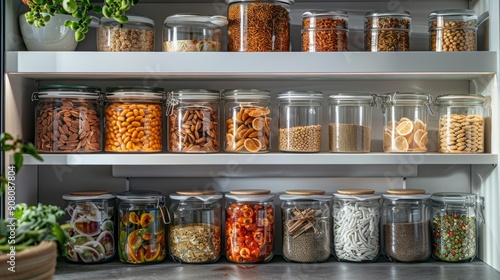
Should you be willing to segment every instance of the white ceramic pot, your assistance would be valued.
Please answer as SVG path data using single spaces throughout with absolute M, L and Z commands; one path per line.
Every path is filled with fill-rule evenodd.
M 28 24 L 24 14 L 19 16 L 19 23 L 22 36 L 28 50 L 31 51 L 74 51 L 76 48 L 78 43 L 75 39 L 75 31 L 71 30 L 72 29 L 63 25 L 68 20 L 74 19 L 72 16 L 63 14 L 57 14 L 52 17 L 49 22 L 47 22 L 45 27 L 38 27 Z

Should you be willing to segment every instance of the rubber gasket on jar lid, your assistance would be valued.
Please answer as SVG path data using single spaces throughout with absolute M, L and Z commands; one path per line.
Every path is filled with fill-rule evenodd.
M 261 195 L 270 194 L 270 190 L 262 189 L 243 189 L 239 190 L 232 190 L 228 193 L 235 195 Z
M 321 195 L 325 194 L 325 191 L 323 190 L 315 190 L 301 189 L 297 189 L 295 190 L 286 190 L 285 192 L 286 194 L 295 195 Z
M 357 195 L 370 194 L 374 194 L 375 192 L 375 190 L 369 189 L 339 189 L 338 188 L 337 193 L 341 194 L 350 195 Z
M 387 193 L 391 194 L 402 195 L 406 195 L 421 194 L 425 194 L 426 191 L 422 189 L 387 189 Z

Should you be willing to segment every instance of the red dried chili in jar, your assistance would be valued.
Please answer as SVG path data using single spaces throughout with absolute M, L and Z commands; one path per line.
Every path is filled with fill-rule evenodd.
M 229 261 L 236 263 L 248 263 L 267 262 L 271 260 L 274 254 L 274 194 L 267 190 L 234 190 L 225 196 L 226 200 L 226 220 L 225 225 L 226 247 L 226 256 Z

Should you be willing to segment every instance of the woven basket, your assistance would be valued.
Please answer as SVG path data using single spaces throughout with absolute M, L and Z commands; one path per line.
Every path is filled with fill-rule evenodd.
M 54 242 L 43 242 L 38 245 L 20 252 L 16 254 L 15 261 L 15 272 L 9 271 L 10 264 L 8 262 L 10 257 L 6 255 L 0 255 L 0 279 L 5 280 L 25 279 L 36 280 L 52 279 L 53 275 L 54 275 L 57 261 L 57 244 Z

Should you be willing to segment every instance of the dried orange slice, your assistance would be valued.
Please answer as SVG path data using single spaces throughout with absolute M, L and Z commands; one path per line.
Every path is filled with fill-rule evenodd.
M 257 139 L 253 138 L 249 138 L 244 141 L 244 147 L 245 147 L 247 151 L 252 152 L 258 152 L 261 148 L 261 142 Z
M 404 152 L 408 150 L 409 146 L 406 138 L 402 136 L 399 136 L 394 139 L 393 147 L 395 151 Z
M 386 129 L 390 131 L 396 130 L 395 129 L 399 124 L 401 122 L 397 121 L 390 121 L 386 123 Z
M 415 125 L 417 129 L 427 130 L 426 129 L 426 124 L 419 119 L 416 119 L 415 121 Z
M 391 146 L 392 140 L 392 136 L 390 132 L 386 131 L 384 133 L 384 137 L 383 141 L 384 149 L 385 151 L 385 148 L 390 148 Z
M 414 133 L 413 138 L 413 142 L 414 140 L 416 144 L 419 145 L 421 137 L 423 136 L 425 132 L 423 131 L 425 130 L 419 129 Z
M 428 143 L 428 133 L 426 132 L 424 132 L 422 136 L 420 138 L 418 142 L 417 142 L 420 148 L 426 148 L 426 146 Z
M 252 128 L 256 130 L 256 131 L 260 130 L 264 128 L 265 122 L 264 118 L 260 117 L 256 117 L 252 122 Z
M 396 132 L 401 136 L 405 136 L 409 134 L 413 131 L 413 122 L 408 120 L 406 120 L 401 122 L 400 122 L 398 126 L 396 128 Z
M 264 116 L 270 113 L 270 109 L 267 107 L 261 107 L 256 109 L 255 109 L 249 112 L 248 111 L 249 116 L 254 117 L 259 117 Z

